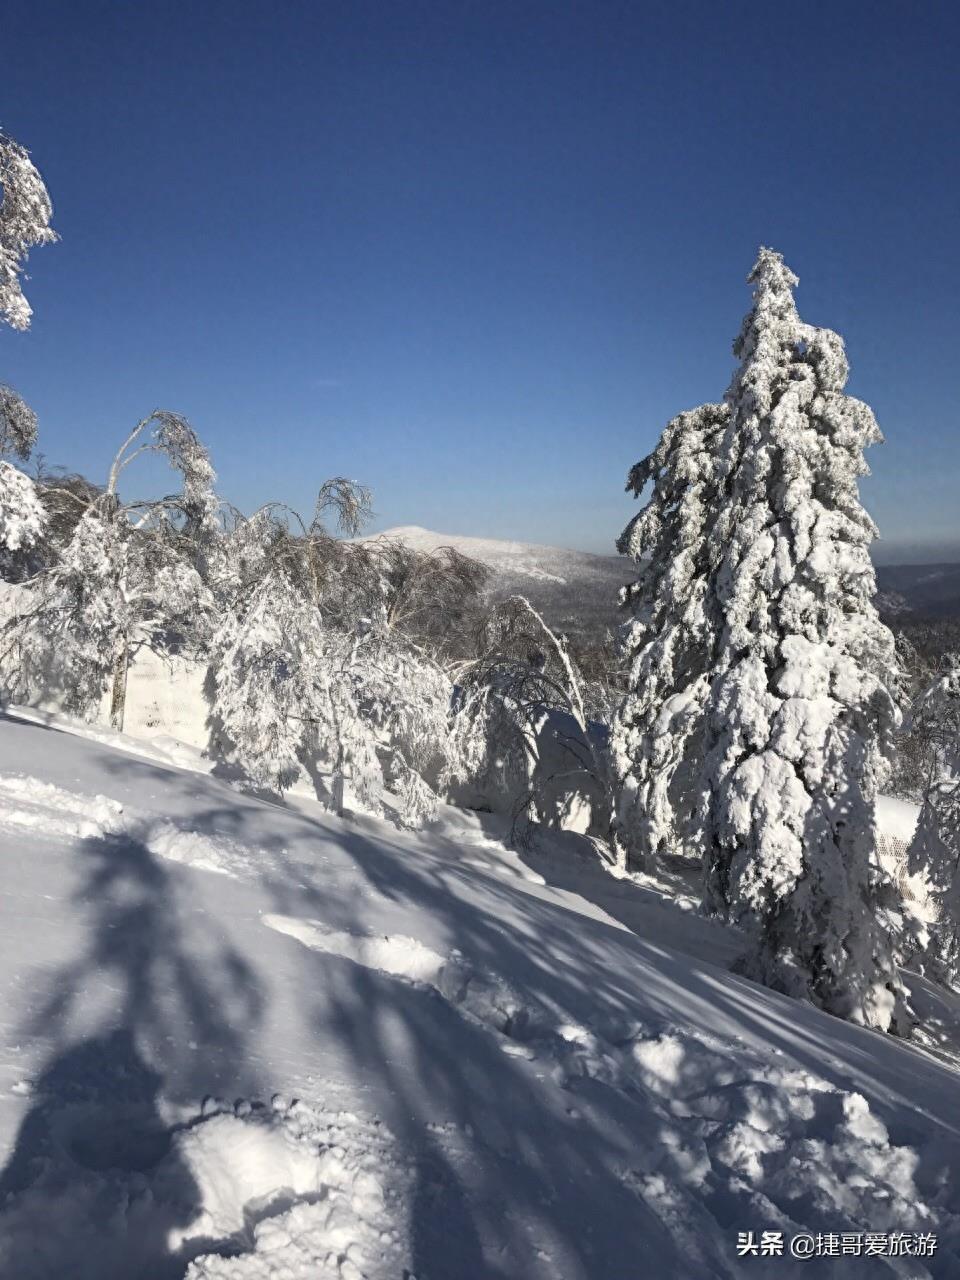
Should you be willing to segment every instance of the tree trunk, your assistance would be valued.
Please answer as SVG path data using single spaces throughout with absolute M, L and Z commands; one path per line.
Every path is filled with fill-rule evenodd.
M 338 729 L 337 742 L 337 756 L 333 772 L 332 787 L 332 801 L 335 814 L 339 817 L 344 817 L 346 761 L 342 743 L 340 739 Z
M 123 636 L 113 664 L 110 721 L 112 727 L 118 731 L 123 731 L 129 664 L 129 647 L 126 636 Z

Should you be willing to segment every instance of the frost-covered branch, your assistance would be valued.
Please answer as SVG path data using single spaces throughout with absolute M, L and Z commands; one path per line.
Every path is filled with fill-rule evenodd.
M 22 291 L 21 282 L 30 248 L 54 242 L 58 237 L 51 227 L 52 205 L 46 188 L 26 149 L 0 130 L 0 278 L 0 317 L 15 329 L 24 330 L 29 327 L 32 311 Z

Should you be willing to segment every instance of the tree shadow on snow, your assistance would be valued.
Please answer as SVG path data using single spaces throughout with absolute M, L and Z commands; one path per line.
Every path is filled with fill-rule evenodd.
M 415 1165 L 409 1224 L 412 1270 L 420 1280 L 490 1280 L 537 1276 L 581 1280 L 631 1274 L 642 1251 L 657 1259 L 661 1275 L 679 1274 L 668 1262 L 681 1257 L 668 1225 L 631 1188 L 627 1175 L 635 1156 L 618 1120 L 608 1123 L 604 1095 L 583 1103 L 574 1079 L 568 1092 L 545 1088 L 539 1074 L 552 1068 L 526 1058 L 533 1028 L 524 1009 L 511 1014 L 494 989 L 489 1007 L 482 998 L 463 1004 L 456 989 L 443 996 L 432 986 L 402 980 L 343 957 L 302 949 L 303 990 L 312 995 L 316 1034 L 348 1048 L 354 1072 Z M 468 902 L 450 890 L 456 867 L 407 858 L 404 847 L 349 832 L 342 844 L 377 895 L 433 921 L 468 956 L 480 990 L 487 975 L 505 975 L 544 1012 L 563 1007 L 570 986 L 580 986 L 582 995 L 627 1013 L 627 994 L 588 965 L 581 978 L 575 917 L 533 900 L 527 921 L 510 921 L 516 895 L 500 885 L 493 902 Z M 323 889 L 269 879 L 277 913 L 317 917 L 356 934 L 363 932 L 362 903 L 335 904 Z M 580 1106 L 592 1112 L 586 1124 Z
M 0 1177 L 0 1263 L 3 1275 L 20 1280 L 53 1280 L 60 1277 L 139 1277 L 169 1280 L 182 1276 L 185 1264 L 168 1249 L 168 1231 L 187 1225 L 196 1216 L 199 1194 L 191 1172 L 171 1151 L 171 1129 L 157 1109 L 162 1077 L 147 1065 L 127 1029 L 118 1029 L 77 1042 L 54 1058 L 33 1084 L 34 1104 L 22 1124 L 14 1151 Z M 147 1187 L 147 1178 L 163 1164 L 163 1200 L 158 1204 Z
M 657 1179 L 670 1171 L 663 1131 L 680 1129 L 642 1082 L 611 1084 L 560 1044 L 572 1019 L 614 1047 L 634 1035 L 638 1010 L 649 1038 L 679 1024 L 730 1043 L 732 1031 L 844 1090 L 859 1089 L 889 1128 L 892 1143 L 921 1147 L 934 1132 L 956 1145 L 955 1076 L 922 1054 L 838 1021 L 675 949 L 566 907 L 533 886 L 466 863 L 455 839 L 429 832 L 406 836 L 366 819 L 347 824 L 235 795 L 220 783 L 104 751 L 100 763 L 126 780 L 163 782 L 165 802 L 188 809 L 192 829 L 239 839 L 266 853 L 261 878 L 277 914 L 316 921 L 349 937 L 422 932 L 418 940 L 448 957 L 459 948 L 467 981 L 438 990 L 288 937 L 285 976 L 325 1055 L 345 1054 L 358 1101 L 381 1115 L 414 1165 L 409 1227 L 411 1268 L 420 1280 L 582 1280 L 648 1274 L 682 1280 L 701 1257 L 698 1275 L 736 1275 L 734 1259 L 698 1253 L 699 1242 L 752 1226 L 741 1203 L 710 1203 L 710 1185 L 673 1203 L 656 1197 Z M 94 919 L 93 945 L 79 965 L 59 977 L 64 989 L 48 1001 L 33 1032 L 59 1039 L 69 1068 L 70 1012 L 85 981 L 105 968 L 121 987 L 120 1009 L 110 1025 L 130 1032 L 140 1053 L 149 1042 L 151 1069 L 200 1082 L 181 1048 L 189 1026 L 208 1019 L 202 1038 L 240 1061 L 259 1016 L 259 992 L 239 956 L 197 964 L 195 948 L 181 936 L 172 877 L 137 842 L 125 864 L 121 844 L 97 840 L 80 846 L 88 867 L 82 895 Z M 519 1007 L 495 983 L 504 978 L 522 999 Z M 167 1036 L 180 1034 L 180 1050 L 163 1050 Z M 14 1158 L 10 1179 L 22 1179 L 23 1159 Z M 532 864 L 549 879 L 544 858 Z M 832 1230 L 828 1216 L 813 1229 Z
M 397 909 L 398 930 L 409 929 L 410 908 L 452 947 L 479 981 L 480 999 L 398 979 L 339 955 L 305 951 L 302 962 L 318 1035 L 349 1047 L 357 1077 L 380 1100 L 388 1124 L 415 1155 L 416 1175 L 411 1211 L 412 1268 L 418 1277 L 503 1278 L 546 1276 L 575 1280 L 637 1274 L 638 1258 L 660 1277 L 687 1277 L 695 1259 L 704 1275 L 736 1275 L 732 1250 L 729 1268 L 717 1233 L 748 1229 L 751 1201 L 728 1187 L 728 1171 L 720 1169 L 689 1195 L 672 1169 L 670 1152 L 686 1130 L 638 1078 L 611 1082 L 592 1064 L 582 1070 L 561 1043 L 572 1015 L 609 1046 L 628 1042 L 641 1012 L 644 1036 L 652 1040 L 680 1024 L 729 1044 L 733 1064 L 752 1039 L 765 1060 L 773 1050 L 844 1092 L 860 1089 L 889 1130 L 891 1143 L 923 1150 L 938 1133 L 937 1160 L 919 1167 L 917 1186 L 932 1193 L 942 1159 L 960 1168 L 954 1076 L 926 1056 L 877 1033 L 852 1026 L 673 949 L 591 919 L 471 867 L 459 867 L 451 841 L 419 834 L 413 858 L 403 840 L 344 831 L 340 845 L 378 897 Z M 270 881 L 278 913 L 311 916 L 361 936 L 366 929 L 362 894 L 338 903 L 327 891 Z M 523 999 L 521 1009 L 496 995 L 485 1007 L 482 990 L 488 975 L 505 977 Z M 839 1208 L 808 1226 L 817 1231 L 849 1228 Z M 657 1185 L 661 1174 L 672 1189 L 663 1199 Z M 375 908 L 379 930 L 391 909 Z
M 196 1114 L 217 1073 L 243 1079 L 247 1045 L 261 1017 L 262 997 L 255 975 L 241 954 L 220 939 L 215 921 L 191 913 L 187 887 L 137 836 L 122 832 L 78 840 L 72 850 L 67 872 L 75 876 L 72 902 L 88 926 L 86 951 L 49 977 L 39 1005 L 21 1026 L 21 1034 L 51 1046 L 45 1066 L 32 1080 L 33 1105 L 21 1125 L 14 1150 L 0 1176 L 0 1275 L 18 1280 L 172 1280 L 183 1275 L 188 1261 L 168 1244 L 168 1232 L 189 1224 L 200 1211 L 200 1191 L 170 1138 Z

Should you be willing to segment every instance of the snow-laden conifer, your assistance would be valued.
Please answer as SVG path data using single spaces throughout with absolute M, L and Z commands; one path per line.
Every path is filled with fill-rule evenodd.
M 931 926 L 922 958 L 925 970 L 937 980 L 953 986 L 960 984 L 960 656 L 949 655 L 944 672 L 921 694 L 914 715 L 932 749 L 932 775 L 925 790 L 918 826 L 909 851 L 910 870 L 925 876 L 933 895 L 937 910 L 937 919 Z
M 694 807 L 692 774 L 702 754 L 702 716 L 721 630 L 717 601 L 711 587 L 715 565 L 709 535 L 721 503 L 716 454 L 730 414 L 727 405 L 707 404 L 671 420 L 654 452 L 631 469 L 626 487 L 638 497 L 650 482 L 654 491 L 645 508 L 630 522 L 617 543 L 619 552 L 632 556 L 640 566 L 639 579 L 624 590 L 623 602 L 632 615 L 623 632 L 623 646 L 629 662 L 629 691 L 614 721 L 611 746 L 619 781 L 615 834 L 621 857 L 628 856 L 632 864 L 649 868 L 660 854 L 680 850 L 696 835 L 688 828 Z
M 637 616 L 632 628 L 634 687 L 619 714 L 614 747 L 623 782 L 619 833 L 626 847 L 644 853 L 684 842 L 704 856 L 706 906 L 743 926 L 749 939 L 748 972 L 855 1021 L 887 1027 L 899 994 L 893 957 L 897 898 L 875 855 L 874 802 L 899 717 L 893 697 L 895 644 L 873 608 L 874 576 L 867 551 L 877 529 L 859 503 L 858 479 L 867 472 L 862 451 L 882 438 L 869 406 L 842 393 L 849 371 L 839 335 L 801 322 L 791 292 L 797 281 L 779 255 L 763 248 L 753 271 L 754 302 L 733 349 L 740 362 L 723 407 L 707 406 L 675 420 L 657 451 L 633 472 L 634 487 L 655 478 L 653 500 L 621 540 L 623 549 L 642 556 L 639 585 L 629 594 Z

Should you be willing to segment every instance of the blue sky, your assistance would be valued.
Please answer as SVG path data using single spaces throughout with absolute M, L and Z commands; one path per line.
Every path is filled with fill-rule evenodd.
M 960 558 L 958 387 L 960 8 L 942 3 L 632 3 L 501 0 L 205 0 L 201 3 L 3 0 L 0 124 L 30 149 L 51 190 L 61 243 L 33 254 L 28 294 L 36 313 L 30 333 L 0 332 L 0 371 L 39 411 L 44 455 L 98 478 L 128 427 L 155 405 L 185 412 L 212 449 L 224 493 L 245 509 L 273 497 L 308 509 L 323 478 L 344 473 L 373 487 L 378 527 L 411 522 L 441 530 L 608 550 L 634 506 L 622 492 L 626 474 L 676 411 L 723 396 L 732 368 L 730 345 L 750 300 L 745 278 L 760 242 L 779 248 L 800 278 L 800 314 L 844 334 L 853 370 L 849 389 L 873 405 L 886 435 L 862 492 L 884 535 L 878 560 Z

